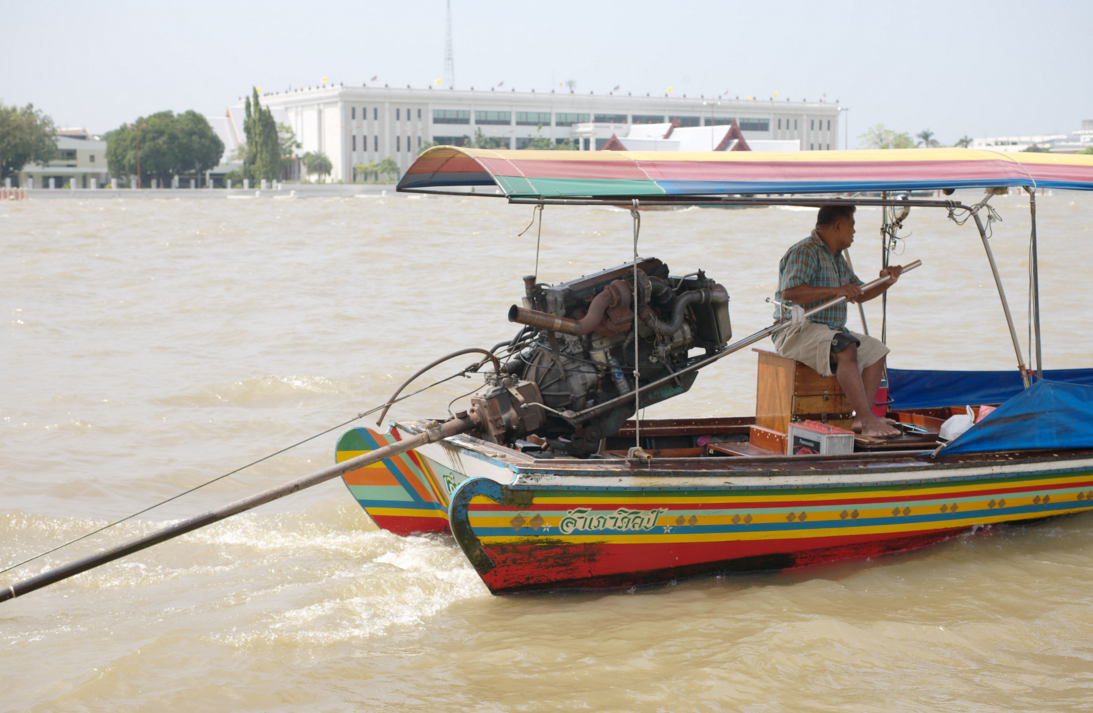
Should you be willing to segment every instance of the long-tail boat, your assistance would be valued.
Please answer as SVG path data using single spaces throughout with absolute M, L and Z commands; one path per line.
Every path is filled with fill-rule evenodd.
M 424 152 L 401 179 L 398 191 L 493 197 L 517 205 L 601 205 L 629 207 L 634 221 L 634 249 L 628 262 L 554 286 L 526 276 L 522 301 L 507 313 L 520 331 L 492 348 L 468 348 L 439 358 L 407 381 L 448 360 L 474 352 L 486 358 L 467 370 L 485 369 L 484 382 L 467 409 L 442 420 L 397 421 L 387 430 L 352 429 L 338 440 L 337 464 L 0 589 L 0 603 L 339 476 L 378 526 L 398 534 L 450 532 L 492 593 L 581 588 L 628 587 L 709 572 L 781 569 L 891 553 L 926 545 L 984 526 L 1040 520 L 1093 509 L 1093 370 L 1043 371 L 1041 358 L 1035 191 L 1045 189 L 1093 190 L 1093 156 L 999 153 L 962 149 L 773 153 L 724 152 L 676 153 L 498 151 L 435 147 Z M 883 208 L 884 263 L 887 267 L 892 242 L 911 208 L 944 211 L 959 224 L 974 222 L 994 277 L 1018 366 L 1008 373 L 888 371 L 890 398 L 874 408 L 904 425 L 904 434 L 889 441 L 843 433 L 853 414 L 836 380 L 770 352 L 760 352 L 755 414 L 732 418 L 640 419 L 641 409 L 691 390 L 700 370 L 791 326 L 785 318 L 733 343 L 727 290 L 700 270 L 678 276 L 661 260 L 637 255 L 641 209 L 686 206 L 820 206 L 839 202 Z M 1027 191 L 1031 208 L 1030 283 L 1034 367 L 1027 367 L 988 239 L 994 193 L 1012 189 Z M 951 197 L 957 189 L 986 189 L 986 197 L 970 206 L 951 199 L 911 198 L 907 192 L 939 191 Z M 976 423 L 955 438 L 942 439 L 945 423 L 972 407 Z M 810 315 L 844 300 L 840 297 L 805 314 Z M 393 406 L 405 384 L 386 403 Z
M 636 244 L 630 262 L 555 286 L 525 278 L 523 304 L 510 309 L 509 320 L 523 326 L 514 338 L 486 351 L 494 364 L 468 411 L 455 414 L 467 428 L 343 475 L 350 490 L 378 526 L 399 534 L 451 532 L 490 590 L 496 593 L 573 588 L 629 587 L 708 572 L 780 569 L 897 552 L 933 543 L 981 526 L 1036 520 L 1093 509 L 1093 370 L 1041 370 L 1034 200 L 1039 188 L 1093 190 L 1093 157 L 1046 154 L 1009 155 L 962 149 L 771 153 L 514 152 L 437 147 L 423 153 L 400 180 L 398 191 L 495 197 L 516 205 L 614 205 L 632 209 Z M 840 202 L 883 207 L 883 231 L 895 235 L 910 208 L 947 211 L 951 219 L 975 224 L 991 267 L 1017 359 L 1013 372 L 920 372 L 889 369 L 889 400 L 878 411 L 904 424 L 904 436 L 886 441 L 858 436 L 838 455 L 796 445 L 842 440 L 853 413 L 835 378 L 761 350 L 754 416 L 638 421 L 639 409 L 691 389 L 701 368 L 763 340 L 789 323 L 784 319 L 732 344 L 727 292 L 702 271 L 676 278 L 661 260 L 637 256 L 639 208 L 667 206 L 816 206 Z M 1026 366 L 989 242 L 990 195 L 1009 189 L 1027 190 L 1033 217 L 1031 266 L 1036 365 Z M 353 428 L 338 441 L 337 458 L 341 462 L 436 430 L 435 421 L 397 421 L 387 431 Z M 971 405 L 979 422 L 949 443 L 938 439 L 941 424 Z M 985 189 L 985 198 L 972 206 L 940 196 L 967 188 Z M 938 199 L 909 199 L 909 191 L 938 191 Z

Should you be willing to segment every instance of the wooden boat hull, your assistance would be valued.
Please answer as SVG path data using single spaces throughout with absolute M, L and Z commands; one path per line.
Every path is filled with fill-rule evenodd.
M 1087 454 L 1070 460 L 1031 458 L 1024 462 L 970 460 L 946 466 L 880 467 L 863 479 L 859 463 L 852 472 L 768 475 L 651 473 L 647 475 L 537 473 L 519 476 L 509 485 L 474 477 L 461 484 L 452 497 L 449 518 L 454 536 L 490 590 L 495 593 L 543 590 L 621 588 L 667 581 L 706 572 L 776 570 L 886 554 L 925 546 L 977 527 L 1038 519 L 1093 509 L 1093 459 Z

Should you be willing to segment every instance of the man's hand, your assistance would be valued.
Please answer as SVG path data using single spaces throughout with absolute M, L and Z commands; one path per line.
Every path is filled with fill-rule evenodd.
M 880 277 L 890 276 L 891 278 L 887 284 L 889 287 L 895 284 L 898 280 L 902 272 L 902 266 L 888 266 L 890 267 L 880 270 Z
M 862 300 L 864 293 L 860 287 L 852 283 L 848 283 L 836 289 L 835 297 L 845 296 L 848 303 L 855 303 Z

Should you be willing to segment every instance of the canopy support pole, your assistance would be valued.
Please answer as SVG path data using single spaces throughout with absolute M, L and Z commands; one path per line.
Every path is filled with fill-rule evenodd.
M 1027 369 L 1023 362 L 1020 346 L 1009 306 L 984 226 L 977 212 L 973 216 L 981 237 L 994 278 L 1000 298 L 1016 355 L 1023 384 L 1026 389 L 1030 386 Z
M 1040 313 L 1038 275 L 1038 250 L 1036 220 L 1036 212 L 1035 189 L 1026 187 L 1030 197 L 1031 231 L 1031 265 L 1032 315 L 1035 344 L 1035 362 L 1036 374 L 1039 379 L 1043 379 L 1041 340 Z

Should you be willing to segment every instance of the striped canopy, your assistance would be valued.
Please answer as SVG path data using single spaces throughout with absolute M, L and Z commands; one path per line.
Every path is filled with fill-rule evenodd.
M 398 185 L 398 190 L 425 190 L 459 193 L 470 187 L 497 186 L 505 196 L 516 198 L 637 198 L 663 196 L 896 191 L 996 187 L 1034 187 L 1093 190 L 1093 156 L 1043 153 L 1004 153 L 960 148 L 851 151 L 727 152 L 506 151 L 439 146 L 426 150 L 409 168 Z

